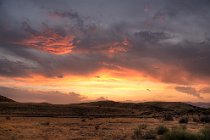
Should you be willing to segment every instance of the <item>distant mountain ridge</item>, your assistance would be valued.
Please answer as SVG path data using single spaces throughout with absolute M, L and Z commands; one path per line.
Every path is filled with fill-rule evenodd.
M 0 116 L 10 115 L 13 116 L 26 116 L 39 117 L 91 117 L 89 116 L 98 117 L 160 117 L 166 114 L 170 114 L 174 116 L 180 116 L 192 114 L 206 114 L 210 115 L 210 109 L 195 106 L 188 103 L 178 102 L 155 102 L 133 103 L 127 103 L 111 101 L 102 101 L 92 102 L 73 104 L 60 104 L 38 103 L 20 103 L 6 97 L 0 95 Z
M 15 102 L 15 101 L 11 99 L 0 95 L 0 102 Z
M 181 102 L 152 102 L 134 103 L 126 103 L 111 101 L 98 101 L 96 102 L 82 103 L 78 105 L 92 106 L 97 107 L 106 107 L 115 108 L 132 109 L 139 110 L 149 112 L 157 112 L 155 113 L 162 112 L 176 112 L 180 113 L 185 112 L 191 112 L 193 110 L 202 110 L 202 108 L 189 104 Z
M 190 104 L 194 106 L 197 106 L 203 108 L 210 108 L 210 103 L 196 102 L 192 103 L 192 102 L 187 103 Z

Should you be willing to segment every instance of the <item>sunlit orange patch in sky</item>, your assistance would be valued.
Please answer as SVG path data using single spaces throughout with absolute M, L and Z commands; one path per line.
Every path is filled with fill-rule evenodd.
M 131 70 L 125 69 L 120 72 L 120 71 L 111 70 L 107 69 L 102 69 L 98 71 L 89 75 L 82 76 L 70 75 L 65 76 L 62 78 L 49 78 L 38 75 L 33 75 L 29 78 L 16 78 L 15 86 L 13 80 L 13 86 L 25 89 L 29 88 L 33 90 L 48 91 L 60 91 L 65 93 L 72 92 L 78 93 L 84 96 L 86 96 L 90 99 L 95 99 L 101 97 L 105 97 L 109 99 L 116 100 L 124 100 L 128 99 L 132 100 L 136 99 L 137 96 L 141 95 L 143 100 L 144 96 L 145 97 L 144 93 L 149 93 L 146 89 L 151 89 L 154 93 L 156 89 L 157 90 L 161 90 L 164 88 L 159 84 L 155 84 L 150 81 L 145 81 L 145 78 L 139 73 Z M 4 83 L 7 84 L 9 83 Z
M 75 37 L 72 35 L 63 36 L 50 30 L 47 30 L 47 31 L 41 34 L 36 35 L 36 34 L 31 36 L 30 38 L 25 39 L 20 42 L 17 43 L 20 44 L 24 45 L 28 47 L 34 48 L 47 52 L 55 54 L 66 54 L 71 52 L 74 47 L 73 40 Z
M 0 83 L 2 86 L 17 87 L 23 89 L 28 89 L 42 91 L 60 91 L 64 93 L 74 92 L 86 97 L 90 100 L 102 97 L 117 101 L 123 101 L 127 100 L 138 101 L 200 101 L 201 99 L 191 95 L 175 91 L 174 88 L 177 84 L 171 84 L 163 83 L 157 80 L 150 77 L 145 77 L 143 73 L 129 69 L 122 68 L 121 70 L 113 70 L 102 68 L 100 70 L 87 75 L 70 75 L 66 74 L 63 78 L 55 77 L 45 77 L 40 75 L 34 74 L 27 78 L 20 78 L 6 79 L 6 81 L 3 77 Z M 210 98 L 207 94 L 202 96 L 205 97 L 205 101 L 209 100 Z M 203 85 L 197 89 L 199 89 L 206 85 Z

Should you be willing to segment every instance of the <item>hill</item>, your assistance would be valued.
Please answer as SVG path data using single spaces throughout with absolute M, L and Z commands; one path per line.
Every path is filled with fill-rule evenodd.
M 0 102 L 15 102 L 15 101 L 6 97 L 0 95 Z
M 207 109 L 202 108 L 189 104 L 181 102 L 153 102 L 135 103 L 123 103 L 111 101 L 97 101 L 99 102 L 83 103 L 81 105 L 91 106 L 104 107 L 105 107 L 130 109 L 137 111 L 139 111 L 146 114 L 160 114 L 167 113 L 179 115 L 184 114 L 203 113 L 205 113 Z
M 75 104 L 63 105 L 59 105 L 43 103 L 19 103 L 14 101 L 12 102 L 0 102 L 0 116 L 10 115 L 13 116 L 27 116 L 40 117 L 38 116 L 45 117 L 88 117 L 92 116 L 93 117 L 161 117 L 166 114 L 170 114 L 176 116 L 180 116 L 188 114 L 188 115 L 193 114 L 210 114 L 210 110 L 208 109 L 197 107 L 189 104 L 177 102 L 156 102 L 134 103 L 126 103 L 110 101 L 102 101 L 86 103 Z
M 189 104 L 203 108 L 210 108 L 210 103 L 197 102 L 193 103 L 190 102 Z

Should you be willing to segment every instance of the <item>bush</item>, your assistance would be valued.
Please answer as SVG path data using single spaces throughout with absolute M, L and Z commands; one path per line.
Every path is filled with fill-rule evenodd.
M 186 124 L 187 124 L 189 120 L 188 117 L 181 117 L 179 121 L 179 123 Z
M 173 121 L 173 116 L 171 114 L 167 114 L 165 115 L 164 116 L 164 120 L 167 121 Z
M 154 130 L 148 130 L 150 131 L 146 131 L 142 138 L 148 140 L 152 140 L 156 139 L 156 134 Z M 142 139 L 141 138 L 141 140 L 142 140 Z
M 206 128 L 201 129 L 200 134 L 201 132 L 201 139 L 204 140 L 210 140 L 210 127 L 206 127 Z
M 132 138 L 132 139 L 136 140 L 149 139 L 156 139 L 156 134 L 154 130 L 146 130 L 147 126 L 148 125 L 143 124 L 141 125 L 139 125 L 135 130 L 134 128 L 134 132 Z
M 181 125 L 178 127 L 177 128 L 185 130 L 187 129 L 187 126 L 185 125 Z
M 95 127 L 95 130 L 97 130 L 101 127 L 100 126 L 98 123 Z
M 86 119 L 84 118 L 80 120 L 82 121 L 80 122 L 86 122 Z
M 92 117 L 88 117 L 89 120 L 94 120 L 95 118 L 91 116 Z
M 140 127 L 136 127 L 138 128 L 134 129 L 134 132 L 132 138 L 136 140 L 140 140 L 142 138 L 143 132 L 141 128 Z
M 210 140 L 210 127 L 207 127 L 200 130 L 200 132 L 194 133 L 192 133 L 184 129 L 178 128 L 178 127 L 173 129 L 167 133 L 164 134 L 162 138 L 161 136 L 161 140 Z
M 146 129 L 147 127 L 147 125 L 146 124 L 142 124 L 137 127 L 140 129 Z
M 201 116 L 200 121 L 200 122 L 205 123 L 209 123 L 210 121 L 210 117 L 206 115 L 205 116 Z
M 11 120 L 11 117 L 10 116 L 6 116 L 5 119 L 7 120 Z
M 200 122 L 199 118 L 197 117 L 193 117 L 193 122 L 198 122 L 196 123 Z
M 158 135 L 162 135 L 168 132 L 170 130 L 168 128 L 162 125 L 161 125 L 157 127 L 156 130 Z
M 41 125 L 49 126 L 50 124 L 50 122 L 42 122 Z
M 171 131 L 163 135 L 162 140 L 199 140 L 197 135 L 189 132 L 185 130 L 181 129 L 172 129 Z

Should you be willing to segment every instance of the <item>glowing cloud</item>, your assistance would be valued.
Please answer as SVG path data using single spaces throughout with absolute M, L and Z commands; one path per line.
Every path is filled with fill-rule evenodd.
M 74 45 L 73 41 L 75 37 L 72 35 L 61 35 L 52 30 L 53 29 L 47 28 L 49 29 L 45 29 L 44 32 L 36 34 L 30 34 L 32 35 L 28 38 L 21 40 L 23 41 L 17 42 L 17 43 L 25 46 L 37 49 L 47 52 L 55 54 L 65 54 L 70 53 L 75 46 Z

